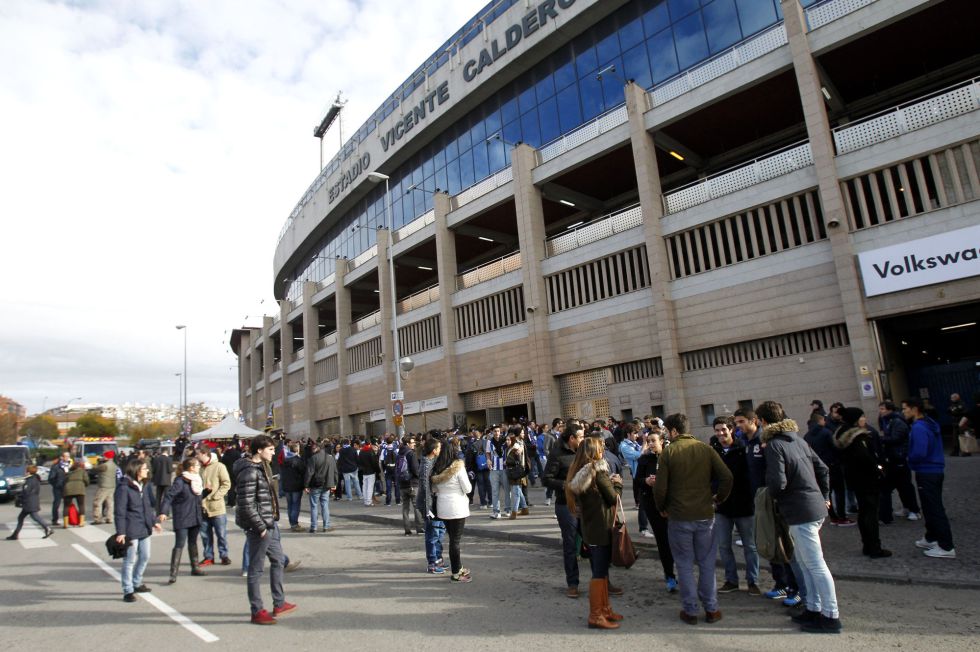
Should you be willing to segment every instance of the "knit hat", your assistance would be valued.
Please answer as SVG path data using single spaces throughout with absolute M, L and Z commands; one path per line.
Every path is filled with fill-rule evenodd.
M 839 414 L 842 420 L 842 423 L 846 425 L 855 425 L 864 414 L 862 409 L 855 407 L 846 407 L 839 410 Z
M 105 452 L 104 457 L 106 459 L 112 460 L 115 456 L 115 452 L 111 450 Z

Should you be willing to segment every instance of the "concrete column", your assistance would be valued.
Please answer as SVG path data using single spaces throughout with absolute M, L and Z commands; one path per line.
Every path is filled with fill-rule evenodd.
M 653 306 L 649 309 L 647 322 L 654 330 L 658 341 L 664 377 L 665 396 L 663 402 L 667 413 L 682 411 L 690 414 L 692 406 L 687 406 L 686 401 L 682 366 L 678 344 L 675 313 L 669 290 L 670 277 L 661 224 L 663 210 L 661 181 L 653 136 L 645 129 L 643 115 L 650 107 L 647 93 L 636 84 L 628 83 L 625 89 L 626 103 L 629 119 L 631 142 L 643 219 L 644 238 L 651 277 L 651 289 L 654 299 Z
M 288 314 L 291 308 L 289 300 L 279 302 L 280 310 L 281 380 L 280 384 L 282 404 L 281 418 L 277 419 L 275 425 L 288 431 L 292 424 L 292 411 L 288 399 L 290 391 L 288 380 L 288 366 L 294 360 L 293 343 L 293 329 L 287 320 Z
M 841 190 L 830 126 L 816 63 L 811 52 L 806 31 L 806 23 L 803 9 L 798 0 L 781 0 L 786 29 L 817 177 L 822 211 L 832 249 L 840 296 L 849 337 L 854 381 L 854 399 L 859 399 L 866 414 L 875 414 L 881 393 L 876 371 L 881 365 L 868 318 L 862 290 L 855 264 L 855 253 L 850 233 Z M 860 383 L 870 380 L 876 388 L 876 397 L 861 400 Z
M 273 350 L 274 343 L 271 337 L 271 331 L 274 321 L 272 317 L 267 316 L 263 316 L 262 340 L 263 344 L 263 359 L 264 371 L 263 375 L 264 385 L 263 392 L 264 414 L 261 415 L 261 421 L 258 425 L 257 429 L 261 430 L 264 428 L 266 415 L 271 407 L 274 398 L 272 395 L 270 378 L 274 361 Z
M 395 374 L 399 373 L 399 362 L 396 358 L 394 344 L 394 318 L 396 306 L 391 305 L 392 290 L 391 283 L 391 273 L 389 259 L 389 246 L 392 234 L 386 229 L 378 229 L 377 234 L 379 291 L 381 318 L 381 327 L 382 349 L 386 394 L 384 404 L 388 406 L 390 394 L 396 390 L 396 379 Z M 390 409 L 386 409 L 386 431 L 393 434 L 397 430 L 392 420 L 393 416 Z
M 443 362 L 445 386 L 450 417 L 462 411 L 462 402 L 459 395 L 455 355 L 456 328 L 452 304 L 452 296 L 455 291 L 455 278 L 458 267 L 454 233 L 448 228 L 447 217 L 451 207 L 451 201 L 449 195 L 441 192 L 434 195 L 434 217 L 437 257 L 437 271 L 440 296 L 440 330 L 444 357 Z
M 535 416 L 539 422 L 548 421 L 562 413 L 558 382 L 554 374 L 552 351 L 548 321 L 545 280 L 542 274 L 541 263 L 545 257 L 545 227 L 541 191 L 533 184 L 532 171 L 538 163 L 536 150 L 525 144 L 520 144 L 512 150 L 512 169 L 518 233 L 521 256 L 526 316 L 529 329 L 528 356 L 532 377 L 535 407 Z
M 346 348 L 346 340 L 350 337 L 351 311 L 351 302 L 350 291 L 345 285 L 345 277 L 348 270 L 347 260 L 337 259 L 335 269 L 335 301 L 337 330 L 338 382 L 337 408 L 339 420 L 341 436 L 349 436 L 352 432 L 350 425 L 347 385 L 347 379 L 349 368 L 349 361 Z
M 314 357 L 319 344 L 318 329 L 318 317 L 312 298 L 316 291 L 316 284 L 312 282 L 304 282 L 302 295 L 303 307 L 304 362 L 303 377 L 306 394 L 305 401 L 309 436 L 316 436 L 315 387 Z
M 251 328 L 249 331 L 249 343 L 252 348 L 252 354 L 250 358 L 250 375 L 252 386 L 252 395 L 250 411 L 247 417 L 248 424 L 252 427 L 257 429 L 255 411 L 260 401 L 257 384 L 264 377 L 260 373 L 260 360 L 257 348 L 262 339 L 262 333 L 261 329 Z

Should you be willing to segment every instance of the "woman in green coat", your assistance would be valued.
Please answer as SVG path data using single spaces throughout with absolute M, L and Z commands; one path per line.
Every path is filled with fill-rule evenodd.
M 85 495 L 89 480 L 88 473 L 85 468 L 83 460 L 75 460 L 68 474 L 63 493 L 63 520 L 64 528 L 68 528 L 69 522 L 68 511 L 73 500 L 77 506 L 79 517 L 79 526 L 85 526 Z
M 568 473 L 566 484 L 566 497 L 569 509 L 579 515 L 583 542 L 589 547 L 592 576 L 589 589 L 590 609 L 588 624 L 590 628 L 616 629 L 622 616 L 613 612 L 609 603 L 608 573 L 612 555 L 612 529 L 618 497 L 622 487 L 622 478 L 617 474 L 610 475 L 608 465 L 603 458 L 604 442 L 599 438 L 587 437 L 579 447 Z

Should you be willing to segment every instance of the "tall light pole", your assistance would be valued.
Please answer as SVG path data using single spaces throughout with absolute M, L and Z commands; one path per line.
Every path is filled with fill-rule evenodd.
M 384 204 L 386 228 L 388 229 L 388 261 L 392 323 L 393 341 L 395 368 L 395 390 L 398 395 L 402 396 L 401 375 L 401 361 L 397 320 L 397 303 L 395 281 L 393 250 L 393 219 L 389 184 L 390 176 L 377 172 L 373 172 L 368 175 L 368 180 L 376 183 L 381 181 L 385 182 L 385 200 Z M 396 425 L 396 433 L 399 440 L 404 436 L 403 420 L 401 425 Z
M 178 377 L 179 388 L 178 389 L 178 410 L 179 422 L 182 426 L 183 420 L 183 416 L 184 412 L 183 405 L 183 375 L 180 371 L 174 374 Z M 178 436 L 181 434 L 178 432 Z
M 187 416 L 187 406 L 188 408 L 187 398 L 187 329 L 186 325 L 177 325 L 175 329 L 183 330 L 184 336 L 184 358 L 183 381 L 183 402 L 184 406 L 183 411 L 182 425 L 181 434 L 190 434 L 184 431 L 188 429 Z

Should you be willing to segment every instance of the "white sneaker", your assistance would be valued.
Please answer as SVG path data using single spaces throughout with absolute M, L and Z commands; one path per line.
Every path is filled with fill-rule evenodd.
M 501 517 L 502 516 L 498 513 L 494 513 L 489 516 L 490 519 L 500 519 Z
M 917 513 L 913 512 L 909 512 L 906 518 L 910 521 L 917 521 L 921 519 L 920 515 Z
M 546 499 L 545 502 L 545 506 L 551 506 L 551 499 Z
M 909 513 L 904 509 L 900 509 L 893 512 L 893 516 L 898 517 L 902 517 L 907 515 Z
M 933 548 L 938 546 L 938 542 L 931 542 L 927 540 L 923 536 L 923 538 L 915 542 L 915 546 L 925 550 L 929 550 Z
M 743 543 L 742 539 L 739 538 L 735 540 L 734 545 L 739 546 L 739 547 L 743 546 Z
M 247 571 L 243 571 L 241 576 L 246 578 L 248 577 L 248 573 Z
M 640 533 L 642 537 L 647 538 L 655 538 L 655 537 L 654 533 L 649 530 L 642 530 Z
M 923 554 L 930 557 L 956 559 L 956 554 L 955 549 L 945 550 L 937 545 L 933 547 L 925 550 Z

